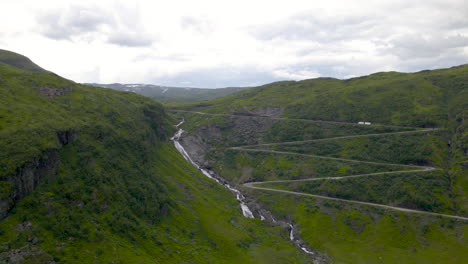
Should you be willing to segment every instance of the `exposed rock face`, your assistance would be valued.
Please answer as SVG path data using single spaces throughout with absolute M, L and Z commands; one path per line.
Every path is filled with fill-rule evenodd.
M 7 214 L 8 211 L 14 206 L 15 202 L 13 195 L 11 193 L 7 195 L 8 196 L 1 199 L 0 200 L 0 220 L 4 218 Z
M 182 137 L 180 141 L 193 161 L 202 166 L 206 167 L 208 164 L 206 160 L 205 159 L 205 154 L 209 151 L 210 147 L 210 146 L 205 143 L 201 137 L 192 135 L 189 135 Z
M 42 87 L 39 91 L 40 94 L 49 98 L 52 99 L 57 96 L 62 96 L 72 91 L 72 87 L 61 88 L 61 89 L 58 88 Z
M 228 146 L 242 144 L 256 144 L 261 142 L 264 134 L 273 124 L 275 120 L 268 118 L 260 118 L 239 116 L 225 118 L 230 121 L 223 124 L 210 124 L 202 126 L 191 133 L 183 133 L 179 141 L 194 162 L 211 172 L 211 176 L 217 179 L 222 185 L 234 183 L 228 181 L 218 174 L 212 169 L 213 161 L 205 154 L 212 153 L 219 153 L 216 146 Z M 247 192 L 241 192 L 245 198 L 243 201 L 252 213 L 255 218 L 280 226 L 285 229 L 290 233 L 290 241 L 300 250 L 306 252 L 313 259 L 311 263 L 318 264 L 325 264 L 330 263 L 330 259 L 324 254 L 310 247 L 305 241 L 300 238 L 300 233 L 297 227 L 293 227 L 291 219 L 281 218 L 274 216 L 267 208 L 267 206 L 257 201 Z M 249 178 L 253 169 L 250 167 L 244 167 L 241 173 L 240 182 L 245 178 Z M 226 134 L 226 130 L 232 131 L 232 133 Z
M 6 178 L 7 183 L 11 184 L 12 188 L 11 193 L 0 199 L 0 220 L 4 218 L 11 209 L 15 206 L 16 202 L 20 200 L 32 192 L 42 179 L 54 177 L 57 173 L 58 166 L 60 161 L 59 158 L 59 149 L 49 149 L 43 151 L 41 155 L 26 163 L 22 166 L 17 168 L 15 174 L 11 175 Z M 64 131 L 56 133 L 60 143 L 60 147 L 68 144 L 75 138 L 76 134 L 74 131 Z
M 254 115 L 262 116 L 275 117 L 280 117 L 284 111 L 284 108 L 267 106 L 268 107 L 261 107 L 257 108 L 254 110 L 248 111 Z
M 14 249 L 4 252 L 0 254 L 0 263 L 20 264 L 25 262 L 30 263 L 43 263 L 54 264 L 56 263 L 51 256 L 47 254 L 44 250 L 36 246 L 32 245 L 27 245 L 18 249 Z M 33 260 L 35 262 L 29 262 Z
M 21 167 L 17 168 L 16 175 L 9 177 L 8 181 L 13 184 L 14 188 L 13 192 L 13 196 L 16 201 L 20 200 L 33 191 L 41 179 L 49 175 L 55 175 L 56 171 L 59 161 L 58 154 L 58 150 L 54 149 L 51 150 L 47 150 L 42 153 L 41 157 L 33 159 L 33 160 L 25 164 Z
M 216 150 L 215 145 L 228 147 L 232 146 L 256 144 L 261 142 L 263 134 L 271 128 L 275 120 L 262 117 L 257 118 L 240 115 L 236 116 L 226 117 L 227 122 L 223 124 L 210 124 L 197 128 L 195 132 L 182 134 L 180 142 L 193 160 L 197 163 L 205 167 L 210 167 L 209 162 L 206 158 L 206 154 Z M 225 131 L 230 131 L 230 134 L 226 134 Z

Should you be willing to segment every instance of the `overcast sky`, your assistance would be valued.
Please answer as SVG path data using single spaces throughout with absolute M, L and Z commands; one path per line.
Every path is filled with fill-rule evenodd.
M 0 6 L 0 48 L 14 51 L 27 56 L 44 68 L 77 82 L 120 83 L 149 83 L 174 86 L 203 87 L 253 86 L 279 80 L 297 80 L 320 77 L 348 78 L 383 71 L 393 70 L 407 72 L 448 67 L 468 63 L 468 0 L 404 0 L 356 1 L 314 0 L 298 1 L 248 0 L 216 1 L 194 0 L 184 1 L 172 0 L 158 1 L 154 0 L 124 1 L 109 0 L 89 1 L 42 0 L 38 1 L 13 0 L 2 2 Z

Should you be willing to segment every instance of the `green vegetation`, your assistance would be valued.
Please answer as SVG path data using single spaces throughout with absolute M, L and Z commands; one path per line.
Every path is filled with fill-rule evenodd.
M 275 218 L 292 222 L 303 240 L 313 248 L 326 254 L 335 263 L 461 263 L 468 258 L 468 224 L 464 221 L 429 215 L 403 212 L 367 205 L 248 188 L 240 184 L 247 182 L 281 180 L 285 182 L 261 184 L 271 188 L 416 209 L 454 215 L 468 216 L 468 141 L 466 125 L 468 66 L 409 74 L 391 72 L 344 80 L 322 78 L 297 82 L 278 82 L 205 102 L 170 106 L 174 110 L 197 110 L 208 114 L 175 112 L 175 118 L 168 117 L 162 105 L 136 94 L 80 85 L 43 70 L 23 56 L 0 50 L 0 210 L 9 214 L 0 221 L 0 263 L 7 262 L 12 254 L 23 257 L 24 263 L 41 263 L 52 261 L 63 263 L 309 263 L 311 259 L 289 243 L 287 231 L 262 221 L 243 217 L 232 193 L 201 174 L 176 151 L 168 139 L 175 131 L 173 126 L 178 118 L 185 118 L 186 139 L 200 144 L 207 165 L 238 187 L 250 200 L 255 199 L 259 206 L 272 212 Z M 426 170 L 413 164 L 435 166 L 438 170 Z M 373 122 L 371 126 L 357 125 L 358 121 Z M 415 131 L 436 126 L 439 130 Z M 286 181 L 313 178 L 309 181 Z
M 213 113 L 242 113 L 247 114 L 258 113 L 266 109 L 275 109 L 282 113 L 281 117 L 355 122 L 362 121 L 368 121 L 375 123 L 423 127 L 446 126 L 448 119 L 455 119 L 458 114 L 464 110 L 468 109 L 468 103 L 466 99 L 468 95 L 468 65 L 464 65 L 447 69 L 410 73 L 384 72 L 362 77 L 345 80 L 340 80 L 329 78 L 322 78 L 300 81 L 278 82 L 239 92 L 229 96 L 201 103 L 196 103 L 178 106 L 177 109 L 189 110 Z
M 206 128 L 212 133 L 205 139 L 217 147 L 226 147 L 261 144 L 280 142 L 296 141 L 331 138 L 344 136 L 361 135 L 414 131 L 416 128 L 406 127 L 398 127 L 379 125 L 366 126 L 357 124 L 300 120 L 278 119 L 252 116 L 212 114 L 200 114 L 188 112 L 174 112 L 175 116 L 180 119 L 184 118 L 189 121 L 182 127 L 189 133 L 197 133 L 198 128 Z
M 349 159 L 364 161 L 380 162 L 402 164 L 426 164 L 430 162 L 434 137 L 434 131 L 422 132 L 410 134 L 400 134 L 380 135 L 350 138 L 340 138 L 329 140 L 323 140 L 293 143 L 287 144 L 276 144 L 264 146 L 257 146 L 256 148 L 298 153 Z
M 265 187 L 307 193 L 352 200 L 362 201 L 420 210 L 448 214 L 456 214 L 453 202 L 450 198 L 447 191 L 450 187 L 447 180 L 441 177 L 441 171 L 432 171 L 430 172 L 417 172 L 401 174 L 384 174 L 376 176 L 343 179 L 282 183 L 266 183 L 260 186 Z
M 276 153 L 260 152 L 248 150 L 228 150 L 223 153 L 215 152 L 208 155 L 208 159 L 216 160 L 213 165 L 222 176 L 237 183 L 256 181 L 289 180 L 325 177 L 337 177 L 371 173 L 408 170 L 416 170 L 421 168 L 398 165 L 376 164 L 337 160 L 331 160 L 318 157 L 314 157 L 299 155 L 292 153 Z M 223 158 L 215 159 L 216 156 Z
M 173 119 L 167 116 L 163 107 L 152 100 L 133 93 L 127 93 L 75 84 L 49 72 L 32 72 L 0 62 L 0 204 L 0 209 L 4 210 L 5 201 L 16 200 L 14 206 L 0 222 L 0 263 L 8 262 L 13 255 L 24 263 L 46 263 L 52 260 L 59 263 L 304 263 L 311 260 L 287 241 L 287 232 L 278 227 L 272 227 L 259 220 L 251 220 L 242 216 L 239 206 L 232 193 L 201 174 L 178 153 L 167 139 L 175 132 Z
M 456 264 L 463 263 L 468 258 L 467 243 L 468 224 L 466 222 L 421 215 L 405 213 L 366 206 L 346 204 L 339 202 L 261 191 L 255 191 L 255 196 L 278 216 L 289 217 L 295 224 L 300 232 L 301 237 L 305 240 L 314 248 L 329 255 L 334 263 L 344 264 L 365 263 L 403 263 L 407 264 L 426 263 L 439 263 Z
M 447 129 L 413 132 L 405 134 L 381 134 L 389 131 L 372 131 L 375 126 L 360 126 L 370 131 L 364 131 L 363 136 L 340 138 L 342 131 L 353 131 L 354 124 L 340 124 L 340 130 L 329 129 L 327 136 L 317 133 L 322 139 L 301 142 L 304 138 L 304 124 L 288 127 L 294 136 L 285 140 L 298 140 L 286 143 L 279 142 L 249 146 L 233 149 L 226 149 L 237 141 L 241 131 L 246 129 L 246 118 L 257 120 L 262 117 L 211 116 L 183 113 L 186 120 L 185 128 L 193 135 L 202 135 L 205 142 L 213 147 L 205 156 L 214 170 L 231 182 L 239 184 L 252 181 L 290 180 L 323 177 L 344 177 L 338 180 L 325 180 L 267 183 L 258 186 L 375 203 L 454 215 L 466 215 L 466 211 L 462 210 L 464 195 L 456 190 L 466 188 L 463 168 L 455 171 L 452 165 L 461 163 L 445 164 L 446 169 L 423 172 L 421 167 L 402 166 L 406 164 L 439 164 L 454 152 L 462 161 L 464 156 L 459 154 L 461 148 L 455 148 L 451 151 L 445 150 L 443 137 L 457 138 L 461 135 L 452 135 Z M 397 260 L 402 263 L 458 263 L 466 257 L 466 242 L 463 238 L 468 230 L 468 224 L 463 221 L 445 219 L 432 216 L 403 213 L 391 210 L 342 202 L 242 188 L 244 192 L 254 197 L 279 218 L 292 220 L 300 232 L 301 237 L 314 248 L 328 255 L 334 263 L 393 263 Z M 271 127 L 249 126 L 255 143 L 264 142 L 265 135 L 271 135 Z M 283 126 L 301 122 L 309 125 L 310 121 L 279 120 L 274 122 Z M 396 172 L 354 178 L 345 176 L 391 171 Z M 336 160 L 332 157 L 353 159 L 357 161 Z M 410 171 L 414 169 L 419 171 L 398 174 L 399 170 Z M 456 146 L 465 146 L 457 141 Z M 245 126 L 241 128 L 235 126 L 240 124 Z M 245 121 L 235 123 L 236 119 Z M 439 161 L 433 158 L 437 154 Z M 401 163 L 394 165 L 385 163 Z
M 34 63 L 28 58 L 22 55 L 9 51 L 0 49 L 0 63 L 2 63 L 13 66 L 20 69 L 36 72 L 48 72 Z
M 255 186 L 392 206 L 468 217 L 468 131 L 466 124 L 468 104 L 468 64 L 452 68 L 408 74 L 391 72 L 344 80 L 324 78 L 294 82 L 279 82 L 247 90 L 225 97 L 204 102 L 171 106 L 176 116 L 185 118 L 184 128 L 187 132 L 187 142 L 200 142 L 206 153 L 203 158 L 210 167 L 273 213 L 278 218 L 293 222 L 306 242 L 312 247 L 328 255 L 334 263 L 461 263 L 468 258 L 467 222 L 432 215 L 404 212 L 368 205 L 250 188 L 242 183 L 255 181 L 266 182 Z M 372 122 L 372 125 L 358 125 L 358 121 Z M 342 177 L 333 179 L 318 179 L 328 177 Z M 416 166 L 433 166 L 437 169 Z
M 63 263 L 92 261 L 126 263 L 136 262 L 153 263 L 155 258 L 159 263 L 307 263 L 307 257 L 303 256 L 287 241 L 287 233 L 278 227 L 268 227 L 259 220 L 250 220 L 242 216 L 237 202 L 233 199 L 232 194 L 217 184 L 198 173 L 190 164 L 183 160 L 170 144 L 166 143 L 159 146 L 153 162 L 149 168 L 151 175 L 128 174 L 127 188 L 117 187 L 112 184 L 117 180 L 112 173 L 108 183 L 101 185 L 94 183 L 84 183 L 87 174 L 81 174 L 64 164 L 64 172 L 55 179 L 39 186 L 32 194 L 20 202 L 9 217 L 0 223 L 0 229 L 5 231 L 0 238 L 0 243 L 5 251 L 30 245 L 28 237 L 37 237 L 39 242 L 36 246 L 44 250 L 44 258 L 48 257 Z M 22 223 L 32 222 L 32 227 L 22 232 L 15 232 Z M 115 193 L 126 189 L 131 194 L 127 197 L 119 197 Z M 73 146 L 66 146 L 63 151 L 74 153 Z M 164 190 L 154 190 L 154 184 L 159 184 Z M 88 173 L 89 177 L 94 179 L 100 175 Z M 134 180 L 142 180 L 144 185 L 138 185 Z

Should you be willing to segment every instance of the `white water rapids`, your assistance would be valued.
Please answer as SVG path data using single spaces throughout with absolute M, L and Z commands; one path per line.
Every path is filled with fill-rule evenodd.
M 184 130 L 180 128 L 176 133 L 171 139 L 173 141 L 176 148 L 182 155 L 189 162 L 195 167 L 202 172 L 202 174 L 218 183 L 231 191 L 236 194 L 236 198 L 240 204 L 241 209 L 244 216 L 248 218 L 255 218 L 252 212 L 244 202 L 245 198 L 240 191 L 232 187 L 228 184 L 223 183 L 219 181 L 219 180 L 212 176 L 210 172 L 202 168 L 196 163 L 193 161 L 183 146 L 179 142 L 181 136 Z M 176 126 L 177 128 L 184 123 L 184 119 L 178 124 Z
M 202 168 L 196 163 L 193 161 L 183 146 L 179 142 L 181 136 L 184 130 L 178 127 L 183 124 L 184 120 L 175 126 L 179 128 L 175 135 L 170 139 L 173 141 L 176 148 L 182 155 L 186 160 L 190 162 L 193 166 L 200 170 L 202 174 L 209 178 L 213 180 L 217 183 L 223 186 L 232 192 L 236 194 L 236 198 L 240 205 L 243 215 L 248 218 L 255 218 L 252 212 L 249 208 L 245 203 L 245 198 L 240 191 L 232 187 L 228 183 L 223 183 L 216 178 L 212 176 L 210 172 Z M 295 244 L 294 232 L 294 228 L 292 224 L 288 223 L 289 227 L 291 228 L 289 236 L 291 241 Z M 309 255 L 313 255 L 314 253 L 310 251 L 306 248 L 301 246 L 298 243 L 298 247 L 304 252 Z M 260 218 L 263 222 L 266 218 L 260 214 Z M 276 223 L 277 221 L 271 216 L 273 222 Z

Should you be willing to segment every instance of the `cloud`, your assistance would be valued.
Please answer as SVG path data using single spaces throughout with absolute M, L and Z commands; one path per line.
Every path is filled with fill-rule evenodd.
M 103 10 L 96 7 L 72 6 L 64 10 L 57 9 L 48 11 L 38 16 L 37 21 L 40 26 L 40 32 L 46 37 L 57 40 L 65 40 L 63 39 L 71 40 L 72 38 L 81 36 L 88 33 L 100 32 L 104 26 L 112 26 L 114 23 L 112 16 Z
M 389 48 L 384 51 L 389 52 L 401 58 L 403 60 L 419 58 L 431 58 L 440 56 L 461 54 L 464 51 L 461 49 L 468 46 L 468 36 L 457 34 L 459 35 L 445 37 L 438 35 L 433 35 L 425 36 L 421 34 L 408 34 L 406 35 L 399 36 L 389 41 Z
M 356 38 L 365 34 L 372 29 L 378 18 L 371 16 L 353 16 L 332 18 L 316 14 L 316 12 L 311 11 L 307 13 L 304 12 L 273 23 L 256 27 L 250 33 L 259 40 L 271 40 L 275 39 L 292 40 L 308 40 L 322 43 L 326 43 Z
M 192 16 L 183 16 L 180 20 L 180 24 L 183 30 L 189 30 L 202 34 L 208 34 L 212 32 L 213 32 L 215 27 L 213 23 L 207 19 L 200 18 Z
M 0 18 L 0 40 L 2 47 L 12 49 L 34 58 L 47 68 L 77 81 L 93 82 L 92 77 L 104 82 L 148 82 L 179 86 L 215 87 L 253 85 L 286 79 L 294 80 L 321 77 L 345 78 L 364 75 L 379 71 L 416 71 L 468 63 L 468 2 L 461 0 L 408 0 L 375 1 L 365 0 L 345 1 L 341 0 L 311 1 L 300 0 L 278 1 L 260 0 L 256 1 L 240 0 L 230 3 L 215 1 L 194 1 L 185 3 L 182 9 L 179 2 L 140 0 L 130 1 L 116 0 L 81 0 L 72 4 L 68 1 L 53 0 L 33 1 L 5 1 Z M 87 74 L 93 67 L 98 67 L 99 75 Z
M 287 69 L 277 69 L 273 71 L 273 75 L 281 79 L 294 80 L 300 80 L 316 78 L 320 77 L 321 75 L 320 73 L 312 69 L 304 68 L 306 69 L 289 69 L 285 68 Z
M 119 46 L 136 47 L 140 47 L 151 46 L 154 40 L 150 37 L 146 35 L 139 32 L 125 31 L 120 31 L 118 32 L 113 32 L 108 38 L 108 42 L 112 44 L 121 45 Z
M 47 37 L 56 40 L 66 40 L 77 41 L 84 40 L 88 42 L 96 40 L 104 40 L 111 44 L 127 47 L 138 47 L 151 46 L 156 39 L 154 34 L 147 33 L 139 19 L 138 9 L 132 8 L 127 8 L 120 6 L 114 9 L 106 10 L 97 6 L 79 6 L 73 5 L 63 9 L 50 10 L 37 16 L 37 21 L 40 27 L 40 32 Z

